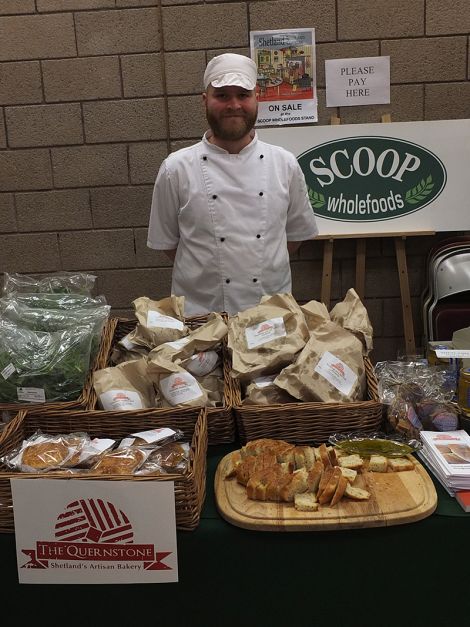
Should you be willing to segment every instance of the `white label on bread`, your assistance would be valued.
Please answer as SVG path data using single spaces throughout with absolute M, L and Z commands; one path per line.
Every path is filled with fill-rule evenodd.
M 274 383 L 273 382 L 277 375 L 267 375 L 269 376 L 265 376 L 259 377 L 254 379 L 253 382 L 256 387 L 262 389 L 270 386 Z
M 129 337 L 130 334 L 128 334 L 119 341 L 119 342 L 124 348 L 128 350 L 132 350 L 136 348 L 137 347 L 141 348 L 141 347 L 130 340 Z
M 168 346 L 174 349 L 178 350 L 184 347 L 184 346 L 190 342 L 190 338 L 189 337 L 185 337 L 178 340 L 164 343 L 165 346 Z
M 135 410 L 144 408 L 140 395 L 134 391 L 118 389 L 113 389 L 103 393 L 99 396 L 100 402 L 104 410 L 110 411 L 115 410 Z
M 205 376 L 211 372 L 217 365 L 219 357 L 216 351 L 210 350 L 208 351 L 198 352 L 189 359 L 185 366 L 187 370 L 196 376 Z
M 148 443 L 155 443 L 162 440 L 172 436 L 176 433 L 173 429 L 169 428 L 158 428 L 131 434 L 132 436 L 137 437 L 142 439 Z
M 45 395 L 45 390 L 41 388 L 23 387 L 17 387 L 17 393 L 18 401 L 21 401 L 35 403 L 45 403 L 46 400 Z
M 251 326 L 245 329 L 245 335 L 248 349 L 252 349 L 287 335 L 283 317 L 276 317 Z
M 147 316 L 147 326 L 150 327 L 168 328 L 180 330 L 180 331 L 184 330 L 184 324 L 179 320 L 173 317 L 161 314 L 160 312 L 153 310 L 149 310 Z
M 203 395 L 203 393 L 196 379 L 188 372 L 178 372 L 172 374 L 165 378 L 160 380 L 160 388 L 162 393 L 165 398 L 171 405 L 175 405 L 197 399 Z
M 346 396 L 349 395 L 356 382 L 358 377 L 350 367 L 331 353 L 326 351 L 321 358 L 314 370 L 314 371 L 322 376 L 333 386 Z

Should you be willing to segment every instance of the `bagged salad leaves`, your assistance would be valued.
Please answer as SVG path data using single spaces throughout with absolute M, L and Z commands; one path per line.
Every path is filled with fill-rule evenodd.
M 102 295 L 94 297 L 88 295 L 76 294 L 63 294 L 32 292 L 25 292 L 7 295 L 2 298 L 13 298 L 18 302 L 33 308 L 55 309 L 64 310 L 80 308 L 97 307 L 102 306 L 107 304 L 106 297 Z
M 7 319 L 0 318 L 0 403 L 29 402 L 37 403 L 74 400 L 79 396 L 83 388 L 89 368 L 91 348 L 94 329 L 92 325 L 81 324 L 70 328 L 51 332 L 36 331 L 17 326 Z
M 4 273 L 4 279 L 3 294 L 9 294 L 21 292 L 54 293 L 62 293 L 90 294 L 94 286 L 95 281 L 97 277 L 87 273 L 62 271 L 43 277 L 36 277 L 23 274 L 13 273 Z

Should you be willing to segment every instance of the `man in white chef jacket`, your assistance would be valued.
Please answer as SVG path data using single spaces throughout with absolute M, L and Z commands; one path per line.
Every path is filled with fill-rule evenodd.
M 196 145 L 173 152 L 161 165 L 154 188 L 147 244 L 151 248 L 163 251 L 174 261 L 171 294 L 185 297 L 185 315 L 190 316 L 213 311 L 234 314 L 259 303 L 262 295 L 291 292 L 291 278 L 289 254 L 297 249 L 302 241 L 314 238 L 318 232 L 312 208 L 309 202 L 305 179 L 294 155 L 282 148 L 260 141 L 253 129 L 257 116 L 256 81 L 257 65 L 247 57 L 235 54 L 222 54 L 209 61 L 205 72 L 203 100 L 210 129 Z

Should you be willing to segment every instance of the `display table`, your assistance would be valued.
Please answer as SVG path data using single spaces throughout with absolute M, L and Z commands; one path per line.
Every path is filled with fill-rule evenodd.
M 0 534 L 2 565 L 2 614 L 16 623 L 26 621 L 35 625 L 92 625 L 190 627 L 303 627 L 335 625 L 341 627 L 435 626 L 442 627 L 468 624 L 470 581 L 470 517 L 436 484 L 440 503 L 434 515 L 416 523 L 385 528 L 321 532 L 276 533 L 247 531 L 228 524 L 218 515 L 214 501 L 213 480 L 218 461 L 234 446 L 209 447 L 207 497 L 200 525 L 195 532 L 178 532 L 179 583 L 152 585 L 18 585 L 17 578 L 14 535 Z

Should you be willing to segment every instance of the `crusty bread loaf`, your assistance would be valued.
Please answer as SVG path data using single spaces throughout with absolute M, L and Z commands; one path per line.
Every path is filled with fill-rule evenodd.
M 342 474 L 340 469 L 340 476 L 337 485 L 336 489 L 330 503 L 330 506 L 334 506 L 342 497 L 346 489 L 349 484 L 348 479 Z
M 296 510 L 301 511 L 310 511 L 310 512 L 318 510 L 319 505 L 314 494 L 308 492 L 306 493 L 296 494 L 294 497 L 294 505 Z
M 272 453 L 276 455 L 277 461 L 282 462 L 294 461 L 293 451 L 294 449 L 294 445 L 282 440 L 277 440 L 264 438 L 262 439 L 253 440 L 247 443 L 241 450 L 242 459 L 251 456 L 258 456 L 265 453 Z
M 414 469 L 414 463 L 410 460 L 406 458 L 401 457 L 399 458 L 392 458 L 388 460 L 388 464 L 391 469 L 395 472 L 400 471 L 408 471 Z
M 235 470 L 237 481 L 243 485 L 247 485 L 248 482 L 252 474 L 257 471 L 272 466 L 276 464 L 276 455 L 271 452 L 265 453 L 256 456 L 249 456 L 243 459 L 241 463 L 237 465 Z
M 345 489 L 344 495 L 354 500 L 362 501 L 370 499 L 370 493 L 366 490 L 357 487 L 351 486 L 348 481 L 348 484 Z
M 368 470 L 372 472 L 381 472 L 379 473 L 387 472 L 388 465 L 388 461 L 386 457 L 381 455 L 371 455 L 368 467 Z
M 335 467 L 331 475 L 329 480 L 321 494 L 318 498 L 318 500 L 321 505 L 330 503 L 330 502 L 334 495 L 337 488 L 339 482 L 342 477 L 339 467 Z
M 363 467 L 364 461 L 358 454 L 353 454 L 345 457 L 340 457 L 338 461 L 340 466 L 343 467 L 352 469 L 357 470 Z
M 238 465 L 242 462 L 240 451 L 235 451 L 231 453 L 227 462 L 225 478 L 226 479 L 232 478 L 236 476 L 236 469 Z

